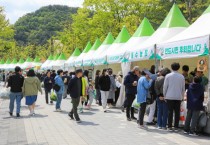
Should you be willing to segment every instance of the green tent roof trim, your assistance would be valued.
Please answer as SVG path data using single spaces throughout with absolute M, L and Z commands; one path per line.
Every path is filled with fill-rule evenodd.
M 53 60 L 57 60 L 59 56 L 59 54 L 56 54 L 53 58 Z
M 3 59 L 0 61 L 0 64 L 4 64 L 5 63 Z
M 26 60 L 26 62 L 33 62 L 31 58 L 29 56 Z
M 210 4 L 209 7 L 205 10 L 203 14 L 205 14 L 210 13 Z
M 188 21 L 185 18 L 179 8 L 177 4 L 174 4 L 167 16 L 160 26 L 160 28 L 165 28 L 180 27 L 188 27 L 189 25 Z
M 11 63 L 12 64 L 17 64 L 17 59 L 14 58 Z
M 21 57 L 18 62 L 19 64 L 23 64 L 24 62 L 24 61 Z
M 5 63 L 6 64 L 10 64 L 11 63 L 10 59 L 7 59 Z
M 113 42 L 116 43 L 126 43 L 130 38 L 131 37 L 126 27 L 124 26 L 121 31 L 118 35 L 115 41 Z
M 53 58 L 54 58 L 52 54 L 51 53 L 47 60 L 53 60 Z
M 155 31 L 153 27 L 147 18 L 145 17 L 138 28 L 135 32 L 132 37 L 140 37 L 147 36 L 151 36 Z
M 39 57 L 35 57 L 34 61 L 33 62 L 41 63 L 40 62 L 40 58 Z
M 96 50 L 100 47 L 101 43 L 101 41 L 97 38 L 95 42 L 91 48 L 90 50 Z
M 102 44 L 106 44 L 104 45 L 108 44 L 112 44 L 114 42 L 114 38 L 111 32 L 109 32 L 107 36 L 103 42 Z
M 90 50 L 92 46 L 90 42 L 88 42 L 85 48 L 82 53 L 86 53 Z
M 81 53 L 80 49 L 78 48 L 76 48 L 72 54 L 71 56 L 79 56 Z
M 57 60 L 66 60 L 66 57 L 64 53 L 61 53 Z

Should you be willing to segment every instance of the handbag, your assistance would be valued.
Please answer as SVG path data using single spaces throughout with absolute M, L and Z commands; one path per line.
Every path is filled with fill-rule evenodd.
M 208 118 L 206 112 L 202 112 L 199 118 L 198 126 L 201 127 L 206 127 Z
M 57 84 L 56 83 L 53 87 L 53 88 L 57 93 L 59 91 L 61 87 Z

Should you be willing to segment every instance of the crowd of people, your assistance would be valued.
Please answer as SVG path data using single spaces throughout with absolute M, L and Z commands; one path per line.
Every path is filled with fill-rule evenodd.
M 184 129 L 185 133 L 192 135 L 196 135 L 196 129 L 200 112 L 204 109 L 203 105 L 205 88 L 208 83 L 208 80 L 203 73 L 203 72 L 196 69 L 193 72 L 189 73 L 189 66 L 185 65 L 182 68 L 182 73 L 179 73 L 180 66 L 179 62 L 171 64 L 171 69 L 167 68 L 163 68 L 158 71 L 153 64 L 149 70 L 145 69 L 141 70 L 137 65 L 124 77 L 120 71 L 117 75 L 113 75 L 113 70 L 110 68 L 96 71 L 95 77 L 93 80 L 89 75 L 89 71 L 87 70 L 78 69 L 74 72 L 64 71 L 60 69 L 56 71 L 47 70 L 46 73 L 38 74 L 32 69 L 28 71 L 25 77 L 23 75 L 20 67 L 15 67 L 15 72 L 4 76 L 4 81 L 7 82 L 6 87 L 10 87 L 10 95 L 9 114 L 13 117 L 14 104 L 16 100 L 16 116 L 20 117 L 21 100 L 24 96 L 26 101 L 25 104 L 29 106 L 30 116 L 35 115 L 35 105 L 37 98 L 38 92 L 42 93 L 41 84 L 42 82 L 45 93 L 46 104 L 54 104 L 50 97 L 53 91 L 56 95 L 55 109 L 58 112 L 62 111 L 61 106 L 62 99 L 68 98 L 68 94 L 71 98 L 72 108 L 68 114 L 71 119 L 75 119 L 78 123 L 81 122 L 78 112 L 82 113 L 84 109 L 90 110 L 94 99 L 98 105 L 102 107 L 104 114 L 111 108 L 115 106 L 118 100 L 121 86 L 125 85 L 125 99 L 122 107 L 122 111 L 126 110 L 126 116 L 128 121 L 136 121 L 140 129 L 147 129 L 147 125 L 157 125 L 157 129 L 172 131 L 178 131 L 180 115 L 180 107 L 182 101 L 187 101 L 187 115 Z M 133 104 L 135 99 L 138 104 L 140 104 L 137 117 L 135 117 L 135 111 Z M 144 118 L 147 106 L 149 106 L 150 111 L 149 112 L 146 125 L 144 122 Z

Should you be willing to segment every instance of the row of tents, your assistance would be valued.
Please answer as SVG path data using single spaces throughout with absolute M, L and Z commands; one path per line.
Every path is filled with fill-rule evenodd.
M 126 27 L 124 26 L 121 31 L 115 39 L 110 32 L 102 43 L 97 37 L 93 46 L 89 41 L 86 46 L 82 52 L 77 48 L 74 51 L 71 56 L 67 59 L 63 53 L 59 55 L 54 56 L 50 55 L 46 61 L 41 65 L 37 57 L 33 62 L 29 57 L 24 64 L 21 58 L 19 62 L 14 59 L 11 63 L 9 59 L 6 62 L 0 61 L 0 69 L 6 68 L 10 69 L 14 68 L 15 64 L 22 64 L 24 70 L 29 67 L 34 67 L 38 66 L 36 63 L 40 65 L 42 70 L 64 68 L 68 69 L 78 67 L 90 67 L 102 65 L 118 64 L 122 63 L 156 59 L 157 60 L 161 60 L 182 58 L 186 58 L 209 55 L 209 51 L 210 17 L 210 5 L 206 10 L 191 26 L 183 15 L 178 6 L 174 4 L 167 16 L 160 26 L 156 31 L 154 29 L 147 18 L 145 17 L 136 31 L 131 37 Z

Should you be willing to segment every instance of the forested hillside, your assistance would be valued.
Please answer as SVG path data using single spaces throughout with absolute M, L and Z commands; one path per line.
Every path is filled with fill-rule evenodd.
M 19 19 L 15 24 L 14 27 L 15 31 L 15 35 L 14 37 L 18 44 L 18 45 L 25 46 L 30 44 L 31 45 L 42 45 L 46 44 L 47 40 L 48 40 L 53 36 L 55 36 L 57 32 L 61 32 L 64 28 L 66 24 L 71 24 L 72 20 L 71 18 L 71 14 L 75 14 L 77 12 L 77 8 L 72 8 L 67 6 L 53 5 L 54 6 L 49 6 L 43 7 L 36 11 L 32 13 L 27 14 Z

